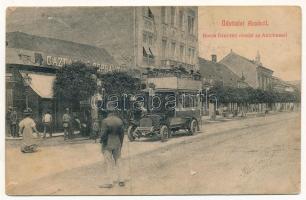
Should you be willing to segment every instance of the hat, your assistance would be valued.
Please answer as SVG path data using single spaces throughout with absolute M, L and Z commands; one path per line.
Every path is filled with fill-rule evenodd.
M 69 111 L 69 108 L 67 108 L 64 110 Z
M 14 107 L 10 106 L 9 105 L 8 110 L 12 110 L 13 108 Z

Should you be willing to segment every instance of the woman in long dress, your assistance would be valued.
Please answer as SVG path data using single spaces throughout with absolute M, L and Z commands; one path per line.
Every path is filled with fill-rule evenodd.
M 37 131 L 35 122 L 34 121 L 31 117 L 32 111 L 29 107 L 28 109 L 24 110 L 24 119 L 20 121 L 19 126 L 19 134 L 23 136 L 23 138 L 21 148 L 21 152 L 26 153 L 32 153 L 36 151 L 38 147 L 38 142 L 37 137 L 39 137 L 40 136 L 38 131 Z M 36 133 L 36 135 L 33 134 Z

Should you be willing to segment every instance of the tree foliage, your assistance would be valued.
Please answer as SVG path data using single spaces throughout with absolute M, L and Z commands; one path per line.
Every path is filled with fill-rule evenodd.
M 102 82 L 102 87 L 106 89 L 105 90 L 107 95 L 116 95 L 120 96 L 124 94 L 135 94 L 139 92 L 140 91 L 141 83 L 140 79 L 134 77 L 130 75 L 125 72 L 119 72 L 115 71 L 117 72 L 111 72 L 104 74 L 99 75 L 99 79 L 100 78 Z
M 57 98 L 69 105 L 74 107 L 79 105 L 80 100 L 86 100 L 92 96 L 95 93 L 97 85 L 96 84 L 96 80 L 92 79 L 93 74 L 96 74 L 96 69 L 85 65 L 84 63 L 79 62 L 75 62 L 70 65 L 66 65 L 57 71 L 53 89 L 56 98 Z
M 271 103 L 294 102 L 299 102 L 300 100 L 300 94 L 298 91 L 290 92 L 279 92 L 271 90 L 254 89 L 250 87 L 246 88 L 236 88 L 225 86 L 219 84 L 212 87 L 209 91 L 209 95 L 215 95 L 218 99 L 219 102 L 224 103 Z

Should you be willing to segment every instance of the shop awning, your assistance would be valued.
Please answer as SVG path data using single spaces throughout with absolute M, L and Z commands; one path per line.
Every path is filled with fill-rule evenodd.
M 24 79 L 28 76 L 30 77 L 29 85 L 40 97 L 49 99 L 52 98 L 53 98 L 53 83 L 55 79 L 55 75 L 42 73 L 37 73 L 21 71 L 20 73 Z

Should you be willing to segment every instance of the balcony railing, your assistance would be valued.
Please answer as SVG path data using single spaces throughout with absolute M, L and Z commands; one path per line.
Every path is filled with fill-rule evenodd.
M 188 70 L 193 70 L 195 67 L 195 65 L 186 63 L 183 62 L 170 59 L 165 59 L 161 60 L 161 63 L 162 67 L 176 67 L 181 66 L 187 69 Z

